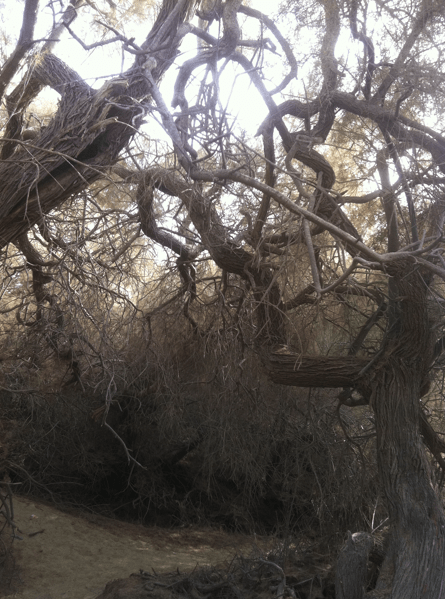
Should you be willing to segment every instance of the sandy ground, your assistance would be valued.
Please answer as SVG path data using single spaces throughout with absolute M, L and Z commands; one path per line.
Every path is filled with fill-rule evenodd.
M 53 507 L 24 498 L 15 497 L 14 501 L 15 521 L 20 531 L 20 538 L 14 541 L 14 553 L 16 561 L 16 591 L 2 596 L 19 599 L 92 599 L 99 595 L 107 582 L 119 578 L 125 578 L 141 569 L 145 571 L 168 572 L 176 569 L 189 570 L 198 565 L 215 565 L 230 559 L 240 552 L 248 553 L 254 547 L 255 539 L 244 535 L 232 535 L 214 530 L 191 528 L 168 530 L 135 525 L 94 515 L 81 515 L 62 512 Z

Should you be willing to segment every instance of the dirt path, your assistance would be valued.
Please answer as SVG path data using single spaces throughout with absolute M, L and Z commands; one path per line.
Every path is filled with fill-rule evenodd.
M 151 528 L 125 523 L 99 516 L 83 515 L 73 515 L 25 498 L 14 498 L 15 521 L 20 531 L 21 540 L 15 540 L 15 557 L 20 582 L 16 592 L 5 596 L 18 599 L 93 599 L 102 591 L 106 583 L 117 578 L 125 578 L 141 569 L 145 571 L 168 572 L 176 569 L 189 570 L 198 565 L 217 564 L 231 558 L 239 551 L 248 553 L 254 545 L 255 539 L 244 535 L 231 535 L 220 531 L 192 528 L 173 530 Z

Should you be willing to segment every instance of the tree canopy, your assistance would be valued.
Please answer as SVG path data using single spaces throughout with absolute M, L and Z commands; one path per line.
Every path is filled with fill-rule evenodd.
M 0 214 L 2 344 L 5 390 L 19 389 L 12 376 L 24 363 L 42 373 L 56 360 L 63 370 L 59 385 L 103 390 L 104 404 L 95 416 L 117 437 L 128 457 L 141 467 L 114 429 L 110 409 L 123 389 L 144 401 L 161 379 L 139 385 L 148 364 L 162 364 L 165 389 L 173 380 L 179 354 L 196 353 L 189 375 L 203 384 L 217 374 L 235 392 L 258 398 L 258 379 L 264 372 L 277 388 L 336 389 L 338 408 L 371 408 L 379 476 L 389 516 L 390 537 L 377 585 L 368 597 L 445 598 L 445 519 L 440 488 L 445 443 L 434 429 L 425 401 L 439 401 L 443 349 L 445 177 L 444 4 L 441 0 L 285 0 L 263 14 L 254 3 L 240 0 L 164 0 L 156 5 L 137 1 L 55 2 L 40 7 L 38 0 L 20 2 L 24 18 L 16 43 L 3 28 L 0 86 L 1 97 Z M 34 30 L 52 11 L 50 31 L 37 39 Z M 180 450 L 187 452 L 202 442 L 201 431 Z M 58 96 L 57 104 L 44 95 L 49 88 Z M 247 386 L 241 381 L 246 369 L 251 375 Z

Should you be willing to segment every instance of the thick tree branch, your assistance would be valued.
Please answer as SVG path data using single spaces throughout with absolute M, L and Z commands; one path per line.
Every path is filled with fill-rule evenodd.
M 168 232 L 161 230 L 157 225 L 153 206 L 154 194 L 154 187 L 155 183 L 151 176 L 143 177 L 139 184 L 136 195 L 143 233 L 167 249 L 169 249 L 176 253 L 181 259 L 192 262 L 197 256 L 198 252 L 184 244 Z
M 396 204 L 396 198 L 391 188 L 389 174 L 389 170 L 386 161 L 385 150 L 380 150 L 377 154 L 377 166 L 381 181 L 383 193 L 382 198 L 382 204 L 385 212 L 387 231 L 387 246 L 388 252 L 397 252 L 400 246 L 399 241 L 399 237 Z
M 24 112 L 27 107 L 40 92 L 46 84 L 36 76 L 34 67 L 39 64 L 43 57 L 47 57 L 51 52 L 55 44 L 60 38 L 65 23 L 71 23 L 76 16 L 76 7 L 82 0 L 71 0 L 64 12 L 61 20 L 52 29 L 49 40 L 44 43 L 42 47 L 39 55 L 35 58 L 27 74 L 6 99 L 6 104 L 8 112 L 8 122 L 5 131 L 4 137 L 8 140 L 3 145 L 1 151 L 0 158 L 5 159 L 9 157 L 14 149 L 15 145 L 14 140 L 19 138 L 23 124 Z
M 266 160 L 265 171 L 265 182 L 269 187 L 274 187 L 275 183 L 274 165 L 275 161 L 275 151 L 273 137 L 273 130 L 266 131 L 263 134 L 263 139 L 264 155 Z M 254 247 L 259 243 L 263 227 L 266 221 L 270 204 L 270 197 L 267 193 L 263 195 L 260 207 L 258 211 L 252 233 L 252 243 Z
M 445 280 L 445 269 L 439 267 L 419 255 L 426 250 L 403 251 L 391 252 L 380 254 L 363 243 L 345 231 L 294 203 L 286 196 L 280 192 L 249 176 L 243 174 L 236 168 L 233 172 L 229 170 L 201 171 L 195 170 L 190 174 L 196 180 L 213 182 L 219 180 L 229 180 L 236 181 L 268 194 L 280 204 L 291 212 L 303 216 L 313 223 L 329 231 L 335 237 L 340 239 L 350 246 L 365 259 L 370 260 L 367 267 L 380 269 L 386 265 L 405 259 L 415 259 L 433 273 Z
M 301 387 L 319 387 L 328 388 L 351 387 L 355 386 L 360 378 L 361 372 L 369 363 L 369 359 L 353 357 L 339 357 L 301 356 L 285 349 L 272 352 L 262 359 L 269 376 L 274 383 Z
M 408 207 L 410 222 L 410 240 L 415 244 L 418 240 L 418 233 L 416 213 L 415 210 L 413 196 L 403 171 L 398 152 L 388 133 L 383 128 L 381 130 L 386 143 L 389 154 L 391 157 L 401 182 L 406 198 Z
M 259 11 L 245 6 L 240 6 L 239 12 L 255 18 L 265 24 L 266 26 L 272 33 L 278 41 L 284 52 L 290 67 L 290 71 L 280 86 L 270 92 L 270 95 L 273 95 L 284 88 L 292 79 L 297 77 L 298 69 L 298 64 L 288 40 L 283 36 L 272 19 L 271 19 Z
M 338 64 L 334 53 L 340 30 L 340 20 L 339 7 L 336 0 L 322 0 L 325 14 L 325 32 L 320 52 L 323 81 L 320 96 L 320 108 L 318 121 L 314 129 L 313 136 L 321 137 L 323 141 L 325 141 L 333 125 L 335 118 L 335 110 L 332 101 L 332 95 L 337 86 L 338 74 Z
M 23 12 L 23 20 L 19 38 L 16 47 L 0 71 L 0 99 L 2 98 L 6 88 L 17 71 L 19 67 L 21 59 L 25 56 L 27 52 L 33 45 L 33 38 L 34 28 L 37 17 L 37 13 L 39 0 L 26 0 Z
M 140 124 L 145 112 L 144 106 L 152 86 L 145 70 L 145 56 L 137 57 L 134 66 L 121 78 L 109 81 L 99 91 L 92 91 L 75 72 L 51 54 L 46 54 L 33 65 L 28 85 L 20 84 L 8 99 L 16 116 L 7 126 L 14 129 L 12 139 L 20 134 L 24 109 L 44 85 L 50 85 L 61 94 L 58 110 L 51 122 L 30 145 L 16 149 L 14 161 L 4 161 L 0 166 L 0 176 L 2 183 L 0 190 L 0 243 L 2 247 L 35 224 L 42 216 L 63 202 L 68 197 L 82 190 L 91 182 L 102 176 L 117 159 L 121 150 L 128 142 Z M 170 65 L 171 56 L 175 53 L 184 31 L 180 31 L 181 18 L 189 11 L 193 2 L 183 0 L 172 7 L 166 0 L 163 6 L 167 15 L 147 39 L 154 43 L 170 40 L 168 47 L 158 50 L 150 74 L 151 80 L 156 82 Z M 10 157 L 15 145 L 7 140 L 2 147 L 2 158 Z
M 363 93 L 366 100 L 368 100 L 370 96 L 373 73 L 376 67 L 375 64 L 375 57 L 374 46 L 371 39 L 367 36 L 365 34 L 362 30 L 358 31 L 357 24 L 357 20 L 358 0 L 351 0 L 350 11 L 350 26 L 353 37 L 362 42 L 365 49 L 366 70 L 365 83 Z

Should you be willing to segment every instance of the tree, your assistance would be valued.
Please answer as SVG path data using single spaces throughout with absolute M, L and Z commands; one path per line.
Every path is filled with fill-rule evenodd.
M 378 596 L 420 599 L 445 597 L 445 517 L 429 454 L 443 468 L 444 443 L 429 423 L 420 399 L 427 393 L 444 346 L 442 333 L 444 264 L 443 251 L 445 140 L 443 133 L 443 30 L 445 7 L 442 1 L 318 0 L 283 3 L 275 21 L 239 0 L 199 3 L 199 27 L 186 22 L 197 3 L 190 0 L 164 1 L 154 25 L 141 45 L 123 35 L 119 27 L 108 24 L 109 39 L 134 56 L 132 67 L 95 90 L 52 52 L 54 41 L 34 42 L 32 36 L 38 1 L 26 0 L 20 40 L 0 71 L 0 90 L 14 87 L 5 98 L 8 115 L 4 125 L 0 171 L 0 245 L 16 244 L 31 267 L 36 304 L 57 306 L 57 299 L 46 290 L 57 252 L 77 253 L 76 246 L 65 241 L 70 227 L 47 224 L 65 201 L 76 202 L 102 179 L 122 187 L 139 210 L 118 228 L 139 222 L 143 234 L 176 256 L 186 319 L 198 336 L 203 330 L 199 321 L 200 261 L 212 262 L 219 269 L 220 293 L 228 313 L 236 315 L 247 301 L 254 324 L 249 340 L 275 383 L 290 386 L 340 388 L 339 402 L 347 406 L 370 404 L 375 416 L 379 473 L 390 517 L 390 541 L 377 586 Z M 241 73 L 250 80 L 268 111 L 257 132 L 263 147 L 238 130 L 225 87 Z M 308 306 L 321 315 L 328 305 L 340 332 L 337 345 L 328 353 L 309 340 L 299 342 L 291 325 Z M 52 118 L 29 139 L 25 127 L 31 102 L 45 85 L 60 93 L 60 102 Z M 153 156 L 137 135 L 145 118 L 159 119 L 175 151 Z M 183 37 L 198 37 L 196 55 L 179 63 L 170 111 L 159 83 L 176 58 Z M 49 38 L 54 40 L 64 28 L 88 50 L 70 25 L 81 7 L 73 0 Z M 123 239 L 105 265 L 107 269 L 139 239 L 139 230 Z M 28 70 L 16 87 L 11 84 L 23 59 Z M 176 230 L 165 219 L 166 198 L 170 198 Z M 65 355 L 76 374 L 71 348 Z M 92 223 L 82 238 L 91 242 Z M 258 36 L 253 37 L 253 23 L 258 23 Z

